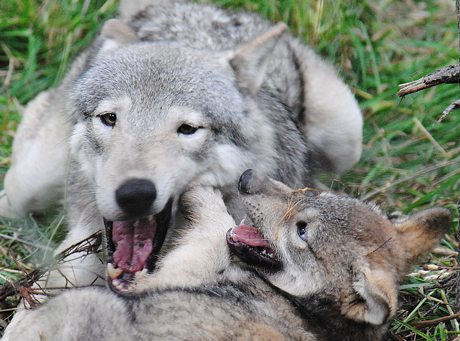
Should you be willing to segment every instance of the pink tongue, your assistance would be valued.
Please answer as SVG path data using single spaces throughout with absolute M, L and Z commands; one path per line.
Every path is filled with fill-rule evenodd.
M 114 221 L 113 224 L 112 238 L 115 245 L 114 261 L 122 271 L 133 273 L 142 270 L 148 257 L 152 251 L 152 242 L 155 235 L 157 225 L 154 219 L 150 221 L 146 218 L 145 218 L 133 221 Z
M 270 248 L 270 245 L 259 232 L 256 228 L 242 224 L 234 228 L 233 233 L 237 238 L 241 242 L 250 246 L 257 247 L 263 247 Z

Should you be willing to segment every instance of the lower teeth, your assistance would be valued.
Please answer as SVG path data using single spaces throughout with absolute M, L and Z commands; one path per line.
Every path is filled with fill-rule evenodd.
M 148 269 L 144 269 L 140 271 L 135 272 L 134 275 L 134 281 L 130 280 L 131 281 L 125 282 L 118 278 L 123 272 L 121 269 L 117 268 L 114 267 L 112 263 L 108 263 L 107 266 L 108 273 L 112 283 L 113 287 L 120 291 L 125 291 L 130 290 L 130 287 L 136 286 L 135 282 L 148 275 Z
M 112 284 L 117 290 L 122 291 L 123 289 L 123 285 L 120 280 L 114 279 L 113 281 L 112 279 Z

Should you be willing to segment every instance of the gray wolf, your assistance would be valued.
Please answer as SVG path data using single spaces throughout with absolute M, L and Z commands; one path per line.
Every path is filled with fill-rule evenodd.
M 236 226 L 225 205 L 221 193 L 209 187 L 195 187 L 181 197 L 188 221 L 183 232 L 177 232 L 176 245 L 160 260 L 156 271 L 139 279 L 130 295 L 119 295 L 96 287 L 71 290 L 49 300 L 18 323 L 8 327 L 4 340 L 39 340 L 40 335 L 47 340 L 124 340 L 128 339 L 151 340 L 357 340 L 379 340 L 396 308 L 398 283 L 409 267 L 439 242 L 452 220 L 450 212 L 442 208 L 429 209 L 392 222 L 376 207 L 359 201 L 330 194 L 313 195 L 309 192 L 294 189 L 249 170 L 243 174 L 239 186 L 244 208 L 256 228 L 243 224 Z
M 189 187 L 201 185 L 212 186 L 221 190 L 229 210 L 236 219 L 243 215 L 237 200 L 236 184 L 241 173 L 250 166 L 293 187 L 312 186 L 314 171 L 324 169 L 340 172 L 349 168 L 361 157 L 362 117 L 353 95 L 334 70 L 309 48 L 288 34 L 285 24 L 273 25 L 256 15 L 222 10 L 210 5 L 173 3 L 162 6 L 150 7 L 129 19 L 108 21 L 94 43 L 77 58 L 59 87 L 44 93 L 31 103 L 19 128 L 13 147 L 12 167 L 6 175 L 2 202 L 3 214 L 19 215 L 42 210 L 56 200 L 64 197 L 69 233 L 56 252 L 61 251 L 99 230 L 106 228 L 109 268 L 114 277 L 110 284 L 114 290 L 125 290 L 136 275 L 154 272 L 158 260 L 171 247 L 172 226 L 181 226 L 177 205 L 179 196 Z M 84 286 L 95 282 L 104 283 L 105 265 L 96 257 L 76 254 L 75 261 L 47 279 L 48 286 Z

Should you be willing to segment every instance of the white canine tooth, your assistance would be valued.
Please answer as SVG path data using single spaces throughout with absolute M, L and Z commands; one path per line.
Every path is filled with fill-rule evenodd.
M 151 215 L 147 217 L 148 221 L 150 222 L 154 219 L 154 215 Z
M 108 263 L 107 266 L 108 273 L 110 278 L 113 280 L 117 278 L 122 272 L 122 270 L 117 268 L 117 269 L 114 268 L 112 264 L 113 263 Z
M 148 270 L 146 269 L 142 269 L 144 270 L 138 271 L 135 273 L 135 278 L 138 279 L 139 279 L 144 276 L 148 274 Z

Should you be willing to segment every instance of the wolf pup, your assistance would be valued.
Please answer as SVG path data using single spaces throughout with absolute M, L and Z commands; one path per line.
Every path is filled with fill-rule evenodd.
M 245 210 L 255 227 L 243 224 L 231 230 L 227 235 L 230 249 L 245 262 L 253 266 L 260 275 L 276 287 L 302 311 L 306 319 L 315 327 L 312 331 L 319 340 L 380 340 L 386 332 L 386 324 L 394 314 L 397 307 L 398 284 L 411 266 L 434 247 L 440 240 L 450 226 L 452 219 L 449 210 L 442 208 L 428 209 L 402 219 L 390 220 L 376 207 L 354 199 L 328 194 L 315 195 L 314 191 L 297 191 L 252 171 L 246 171 L 240 180 L 239 189 Z
M 159 261 L 156 272 L 139 278 L 129 295 L 119 296 L 98 287 L 67 291 L 27 314 L 24 319 L 8 327 L 3 340 L 90 340 L 124 340 L 128 339 L 151 340 L 234 340 L 379 340 L 386 329 L 385 325 L 396 309 L 397 283 L 407 268 L 437 243 L 452 221 L 449 211 L 441 208 L 423 211 L 405 219 L 389 222 L 376 207 L 355 200 L 328 194 L 313 196 L 292 190 L 278 182 L 256 175 L 251 170 L 241 177 L 240 190 L 245 208 L 259 229 L 243 225 L 235 227 L 219 192 L 208 187 L 197 187 L 183 195 L 183 202 L 189 217 L 185 230 L 177 233 L 176 245 Z M 226 243 L 244 262 L 235 262 Z M 246 263 L 257 270 L 257 274 L 244 267 Z
M 110 269 L 118 273 L 116 287 L 121 290 L 138 274 L 152 273 L 170 241 L 171 226 L 180 226 L 176 209 L 179 195 L 191 186 L 206 185 L 221 189 L 232 216 L 240 219 L 242 211 L 237 202 L 236 184 L 241 173 L 250 166 L 293 187 L 312 185 L 314 169 L 325 169 L 340 172 L 351 167 L 361 157 L 362 117 L 353 95 L 336 73 L 309 48 L 288 34 L 285 24 L 273 25 L 254 14 L 227 11 L 205 4 L 172 3 L 163 6 L 149 7 L 124 23 L 118 20 L 107 21 L 95 43 L 78 57 L 60 86 L 38 96 L 27 109 L 14 142 L 11 168 L 7 174 L 0 206 L 5 214 L 21 215 L 43 209 L 52 201 L 65 196 L 69 233 L 56 252 L 62 251 L 105 227 L 107 231 Z M 105 267 L 96 256 L 75 254 L 75 259 L 46 280 L 49 287 L 90 285 L 105 275 Z

